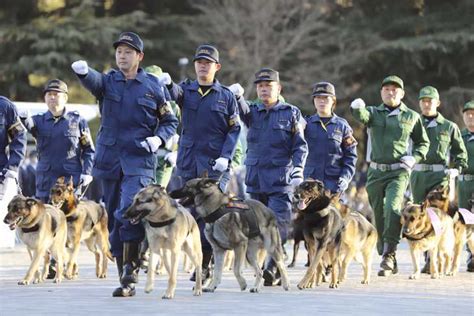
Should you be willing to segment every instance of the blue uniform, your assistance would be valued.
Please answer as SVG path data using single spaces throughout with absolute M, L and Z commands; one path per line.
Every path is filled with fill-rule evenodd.
M 287 230 L 291 217 L 291 193 L 293 189 L 290 185 L 290 174 L 294 167 L 304 168 L 308 148 L 300 125 L 301 113 L 297 107 L 281 101 L 267 111 L 263 103 L 253 103 L 249 105 L 241 98 L 239 102 L 241 119 L 248 128 L 247 140 L 246 173 L 245 183 L 252 198 L 260 200 L 275 212 L 281 236 L 284 242 L 287 238 Z
M 109 219 L 116 217 L 110 237 L 112 255 L 117 256 L 122 256 L 123 242 L 134 241 L 141 241 L 144 237 L 144 229 L 141 224 L 131 225 L 129 221 L 123 219 L 122 215 L 131 204 L 136 193 L 142 188 L 153 182 L 156 160 L 155 156 L 140 145 L 147 137 L 158 136 L 164 144 L 169 138 L 175 134 L 178 121 L 166 100 L 165 90 L 156 77 L 139 68 L 135 79 L 127 80 L 121 71 L 112 70 L 106 74 L 102 74 L 90 68 L 86 75 L 79 75 L 81 82 L 99 101 L 101 116 L 101 124 L 97 139 L 97 147 L 93 170 L 93 175 L 103 180 L 104 198 L 109 215 Z
M 198 81 L 191 81 L 187 80 L 178 85 L 173 83 L 170 92 L 171 97 L 182 108 L 182 130 L 178 150 L 177 165 L 178 173 L 185 181 L 198 177 L 207 169 L 210 178 L 219 179 L 221 172 L 213 170 L 210 161 L 223 157 L 232 160 L 240 132 L 240 124 L 238 118 L 238 110 L 235 97 L 232 92 L 215 80 L 213 84 L 205 94 L 201 93 Z
M 26 149 L 26 134 L 24 128 L 19 119 L 16 107 L 10 100 L 0 95 L 0 172 L 3 172 L 7 170 L 17 171 L 20 163 L 24 157 Z M 7 146 L 9 154 L 7 156 Z
M 344 178 L 349 184 L 355 173 L 355 169 L 357 158 L 357 152 L 356 147 L 357 143 L 352 135 L 353 131 L 346 120 L 334 114 L 326 124 L 322 121 L 318 114 L 314 115 L 306 117 L 305 138 L 308 144 L 309 151 L 304 172 L 305 179 L 310 178 L 319 180 L 323 182 L 325 187 L 333 193 L 342 191 L 338 184 L 339 178 Z
M 29 119 L 25 123 L 28 129 L 37 140 L 38 162 L 36 170 L 36 197 L 47 203 L 49 199 L 50 190 L 58 178 L 65 175 L 66 179 L 72 176 L 75 187 L 79 182 L 81 174 L 91 174 L 94 151 L 87 122 L 77 111 L 69 112 L 65 109 L 63 114 L 56 119 L 50 111 L 36 115 Z

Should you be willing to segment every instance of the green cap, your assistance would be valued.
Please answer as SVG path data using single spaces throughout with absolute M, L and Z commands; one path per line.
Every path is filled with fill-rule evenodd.
M 436 88 L 435 88 L 431 86 L 426 86 L 422 88 L 419 93 L 419 99 L 426 98 L 434 99 L 439 100 L 439 94 Z
M 399 77 L 394 75 L 389 75 L 391 76 L 386 77 L 382 82 L 381 86 L 383 87 L 385 85 L 390 84 L 394 84 L 398 85 L 401 89 L 405 89 L 404 88 L 403 80 Z
M 162 67 L 160 67 L 156 65 L 152 65 L 145 68 L 145 71 L 151 74 L 156 76 L 160 76 L 163 72 L 161 68 Z
M 463 111 L 464 112 L 468 110 L 474 110 L 474 100 L 471 100 L 464 104 Z

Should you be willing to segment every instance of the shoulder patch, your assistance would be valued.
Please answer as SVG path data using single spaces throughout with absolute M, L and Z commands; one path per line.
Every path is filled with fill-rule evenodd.
M 346 148 L 357 145 L 357 141 L 356 140 L 351 133 L 350 135 L 346 136 L 343 140 L 343 146 Z

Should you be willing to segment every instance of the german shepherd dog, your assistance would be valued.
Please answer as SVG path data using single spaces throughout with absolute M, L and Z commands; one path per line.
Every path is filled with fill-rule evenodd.
M 304 239 L 303 229 L 304 223 L 304 216 L 303 214 L 299 212 L 294 210 L 293 213 L 294 218 L 292 220 L 292 236 L 294 241 L 293 250 L 293 255 L 291 263 L 286 267 L 291 268 L 295 267 L 296 259 L 298 254 L 301 241 L 305 242 L 304 243 L 305 248 L 307 249 L 307 247 L 306 243 Z M 308 255 L 308 259 L 305 265 L 305 267 L 309 267 L 309 257 Z
M 281 273 L 282 286 L 285 290 L 289 290 L 289 281 L 284 262 L 284 256 L 276 219 L 272 211 L 259 201 L 249 199 L 237 202 L 233 201 L 219 189 L 218 180 L 209 179 L 205 173 L 202 178 L 190 179 L 182 189 L 174 191 L 170 194 L 173 198 L 193 198 L 197 213 L 206 221 L 205 234 L 213 249 L 214 261 L 214 271 L 211 283 L 203 290 L 207 292 L 214 292 L 221 280 L 225 254 L 229 250 L 234 250 L 234 262 L 233 271 L 242 291 L 247 288 L 247 284 L 241 273 L 246 258 L 255 271 L 256 278 L 254 285 L 249 291 L 254 293 L 259 292 L 263 284 L 263 273 L 259 257 L 265 250 L 271 255 Z
M 440 274 L 451 275 L 451 262 L 455 239 L 452 218 L 444 211 L 437 208 L 429 207 L 426 201 L 421 205 L 412 204 L 405 207 L 402 212 L 401 220 L 403 236 L 407 238 L 414 268 L 414 272 L 409 277 L 409 279 L 419 279 L 421 274 L 420 263 L 420 256 L 423 251 L 428 251 L 430 259 L 430 269 L 431 279 L 439 278 Z
M 452 217 L 454 224 L 454 230 L 455 240 L 453 262 L 451 273 L 454 275 L 459 271 L 460 261 L 462 254 L 462 250 L 466 242 L 471 252 L 474 252 L 474 225 L 465 223 L 464 219 L 460 213 L 458 206 L 454 203 L 449 201 L 449 186 L 444 187 L 438 187 L 428 193 L 426 200 L 429 206 L 441 209 Z M 471 212 L 473 212 L 473 205 L 471 199 Z
M 74 192 L 72 176 L 67 184 L 64 177 L 59 177 L 55 185 L 51 188 L 50 195 L 51 203 L 58 208 L 65 214 L 67 223 L 67 246 L 69 253 L 69 258 L 66 270 L 66 278 L 71 279 L 76 278 L 78 274 L 78 266 L 77 259 L 80 247 L 81 240 L 84 240 L 89 250 L 95 255 L 96 271 L 97 278 L 106 278 L 108 264 L 107 259 L 114 261 L 109 249 L 109 234 L 107 226 L 108 218 L 105 208 L 101 205 L 93 201 L 79 201 Z
M 11 230 L 17 229 L 19 237 L 27 247 L 31 262 L 30 266 L 24 279 L 18 282 L 19 285 L 29 285 L 33 280 L 33 283 L 43 282 L 46 278 L 48 274 L 50 259 L 49 251 L 56 261 L 56 275 L 53 283 L 61 283 L 63 275 L 63 265 L 65 253 L 65 246 L 67 235 L 67 230 L 66 219 L 63 213 L 56 208 L 48 204 L 44 204 L 39 200 L 32 198 L 28 198 L 21 195 L 17 195 L 12 199 L 8 205 L 8 212 L 4 219 L 4 223 L 8 225 Z M 44 259 L 44 264 L 42 273 L 39 272 L 40 259 Z
M 188 210 L 169 197 L 164 188 L 158 185 L 153 184 L 141 189 L 136 195 L 132 204 L 124 214 L 124 218 L 130 219 L 131 224 L 137 223 L 143 219 L 150 250 L 149 267 L 156 267 L 158 258 L 158 254 L 163 253 L 162 257 L 166 268 L 169 274 L 168 287 L 162 298 L 165 299 L 172 299 L 175 293 L 178 268 L 178 260 L 182 249 L 187 254 L 196 268 L 196 281 L 194 289 L 194 295 L 198 296 L 202 294 L 202 254 L 199 228 L 195 220 Z M 153 290 L 155 274 L 151 268 L 147 274 L 147 281 L 144 292 L 149 293 Z
M 304 223 L 303 232 L 305 240 L 308 246 L 308 250 L 310 259 L 310 264 L 303 278 L 298 285 L 298 289 L 312 288 L 314 284 L 319 285 L 322 279 L 324 265 L 331 265 L 331 279 L 329 287 L 334 288 L 338 287 L 337 272 L 338 274 L 338 256 L 342 238 L 343 226 L 343 220 L 341 214 L 331 202 L 332 197 L 329 191 L 325 190 L 323 183 L 319 180 L 307 179 L 295 189 L 294 199 L 297 206 L 298 211 L 304 215 Z

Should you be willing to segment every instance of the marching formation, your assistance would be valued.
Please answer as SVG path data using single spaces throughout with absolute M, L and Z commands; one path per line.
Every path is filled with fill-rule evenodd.
M 354 258 L 359 258 L 363 268 L 363 284 L 369 284 L 374 249 L 382 258 L 377 276 L 386 277 L 398 273 L 396 249 L 402 237 L 408 240 L 414 266 L 410 279 L 418 279 L 421 273 L 429 273 L 433 279 L 459 271 L 461 254 L 466 243 L 469 251 L 468 272 L 474 272 L 472 253 L 474 249 L 474 101 L 467 102 L 462 109 L 465 126 L 463 130 L 439 113 L 440 99 L 437 89 L 431 86 L 423 87 L 418 94 L 421 115 L 402 102 L 405 93 L 403 80 L 394 74 L 383 79 L 380 88 L 381 104 L 368 107 L 362 99 L 351 101 L 350 109 L 355 119 L 367 127 L 368 139 L 367 195 L 371 209 L 351 209 L 347 193 L 356 172 L 358 142 L 349 123 L 334 113 L 337 102 L 335 86 L 328 82 L 317 82 L 311 92 L 315 113 L 304 117 L 298 107 L 284 100 L 278 71 L 264 67 L 255 73 L 256 100 L 246 100 L 241 84 L 223 85 L 215 77 L 221 67 L 218 50 L 212 45 L 199 45 L 193 58 L 196 79 L 177 83 L 157 66 L 141 68 L 144 57 L 144 43 L 136 33 L 124 32 L 113 44 L 117 69 L 101 74 L 81 59 L 70 65 L 81 83 L 99 102 L 100 126 L 94 146 L 87 122 L 78 112 L 67 110 L 68 86 L 59 79 L 49 80 L 44 89 L 44 99 L 49 111 L 34 116 L 18 112 L 11 101 L 0 96 L 0 147 L 1 192 L 17 184 L 20 163 L 25 155 L 27 130 L 35 138 L 38 155 L 34 196 L 17 195 L 10 201 L 4 221 L 27 246 L 33 261 L 21 285 L 40 282 L 50 277 L 59 283 L 63 277 L 74 280 L 79 274 L 77 255 L 81 240 L 95 256 L 97 278 L 106 278 L 108 261 L 116 261 L 120 285 L 111 294 L 116 297 L 134 296 L 140 268 L 147 270 L 146 293 L 153 291 L 154 275 L 159 261 L 169 275 L 168 287 L 162 298 L 174 298 L 179 256 L 183 250 L 194 267 L 194 295 L 215 291 L 219 286 L 226 261 L 233 260 L 232 269 L 242 291 L 248 288 L 242 272 L 246 262 L 252 267 L 256 277 L 250 292 L 260 292 L 263 286 L 281 286 L 288 291 L 290 285 L 284 259 L 286 241 L 301 235 L 308 252 L 308 269 L 298 285 L 299 289 L 310 288 L 328 279 L 329 287 L 337 289 L 347 277 L 347 267 Z M 245 185 L 247 194 L 238 199 L 228 192 L 242 159 L 242 148 L 245 148 L 245 179 L 237 180 L 239 186 Z M 100 183 L 102 192 L 99 203 L 83 199 L 85 191 L 93 183 Z M 421 253 L 425 253 L 425 268 L 420 267 Z M 245 145 L 239 135 L 246 133 Z M 40 273 L 40 260 L 45 264 Z

